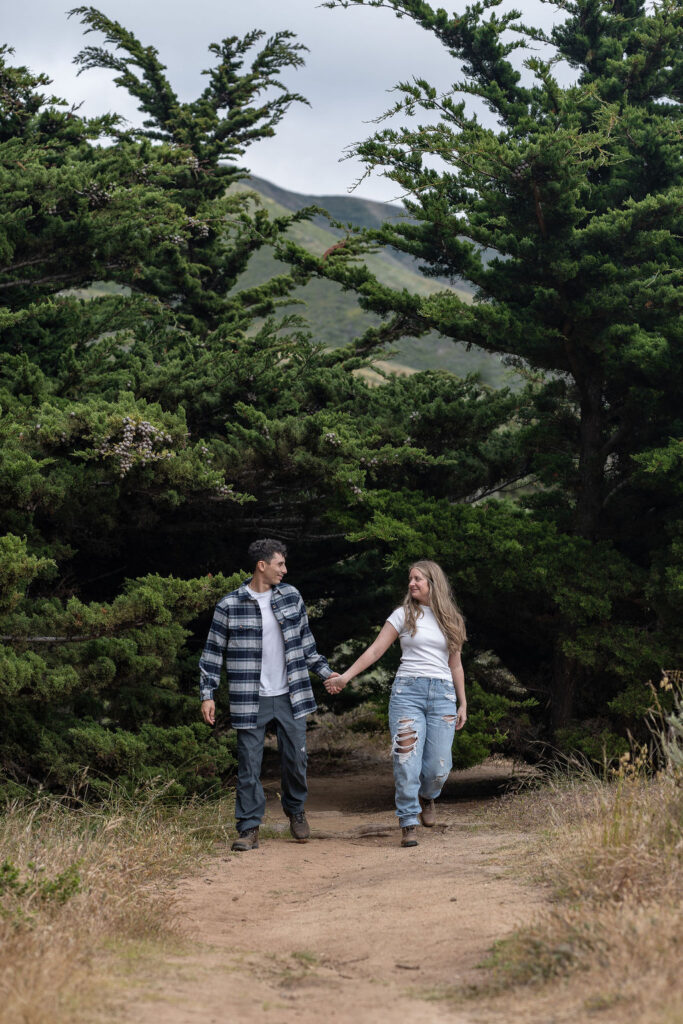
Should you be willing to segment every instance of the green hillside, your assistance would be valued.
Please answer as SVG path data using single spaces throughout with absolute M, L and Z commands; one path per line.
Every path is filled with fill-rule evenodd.
M 389 359 L 398 366 L 414 369 L 443 369 L 460 376 L 476 373 L 491 386 L 514 385 L 514 375 L 498 358 L 478 349 L 467 349 L 434 333 L 418 339 L 403 339 L 382 355 L 382 361 Z M 347 344 L 371 324 L 379 322 L 378 318 L 361 310 L 352 294 L 346 293 L 333 281 L 315 280 L 295 293 L 315 338 L 326 346 L 334 348 Z M 256 191 L 263 205 L 272 215 L 281 215 L 313 205 L 324 206 L 335 219 L 360 227 L 378 227 L 384 219 L 402 217 L 402 208 L 349 196 L 314 197 L 289 192 L 261 179 L 252 178 L 233 188 Z M 463 285 L 454 287 L 420 274 L 411 258 L 390 249 L 369 256 L 366 263 L 380 281 L 394 288 L 427 295 L 449 287 L 468 301 L 472 293 Z M 319 256 L 338 240 L 340 232 L 329 225 L 325 218 L 318 216 L 313 220 L 292 225 L 291 239 Z M 262 250 L 253 257 L 248 269 L 239 282 L 241 287 L 258 284 L 284 269 L 273 256 Z

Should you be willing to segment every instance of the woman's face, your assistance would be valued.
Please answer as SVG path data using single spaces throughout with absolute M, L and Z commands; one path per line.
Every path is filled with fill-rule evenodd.
M 422 604 L 429 605 L 429 583 L 426 577 L 416 567 L 410 570 L 409 579 L 409 591 L 412 598 Z

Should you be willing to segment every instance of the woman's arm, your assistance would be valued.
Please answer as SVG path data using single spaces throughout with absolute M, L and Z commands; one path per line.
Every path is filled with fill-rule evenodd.
M 449 667 L 451 672 L 457 699 L 457 709 L 456 730 L 462 729 L 467 719 L 467 702 L 465 690 L 465 681 L 460 652 L 453 652 L 449 657 Z
M 356 676 L 376 662 L 386 651 L 396 639 L 399 634 L 389 622 L 385 623 L 377 637 L 350 667 L 341 675 L 326 681 L 325 686 L 329 693 L 338 693 Z

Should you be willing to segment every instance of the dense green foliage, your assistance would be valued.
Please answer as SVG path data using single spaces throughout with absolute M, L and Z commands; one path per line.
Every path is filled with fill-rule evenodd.
M 420 259 L 426 273 L 469 281 L 476 291 L 474 304 L 449 291 L 421 300 L 413 316 L 460 343 L 474 344 L 538 375 L 533 403 L 519 413 L 532 488 L 515 506 L 427 505 L 406 524 L 406 507 L 416 496 L 398 493 L 384 497 L 368 530 L 391 547 L 393 558 L 404 559 L 418 544 L 447 565 L 469 612 L 511 663 L 548 696 L 555 728 L 565 731 L 577 714 L 599 732 L 625 683 L 641 685 L 640 712 L 648 699 L 642 683 L 681 651 L 681 462 L 683 187 L 681 158 L 683 9 L 673 0 L 649 7 L 639 0 L 576 0 L 558 5 L 558 24 L 549 32 L 522 24 L 517 10 L 497 14 L 498 0 L 483 0 L 452 16 L 419 0 L 346 0 L 325 6 L 385 6 L 437 36 L 453 58 L 459 81 L 444 96 L 424 80 L 403 82 L 392 115 L 405 115 L 400 127 L 384 127 L 356 148 L 369 169 L 379 169 L 408 195 L 412 222 L 389 222 L 372 236 Z M 483 103 L 496 123 L 487 125 L 473 111 L 472 98 Z M 574 84 L 562 86 L 555 69 L 558 62 L 573 71 Z M 432 123 L 413 127 L 410 119 L 422 111 Z
M 470 764 L 505 742 L 527 752 L 534 739 L 581 743 L 586 730 L 607 742 L 643 717 L 648 678 L 672 663 L 681 640 L 680 425 L 681 346 L 679 68 L 680 12 L 665 5 L 651 13 L 581 1 L 548 40 L 578 68 L 578 84 L 561 90 L 549 65 L 530 62 L 536 84 L 523 87 L 501 39 L 512 19 L 483 19 L 491 3 L 473 8 L 457 23 L 424 3 L 391 3 L 437 33 L 467 65 L 464 89 L 484 98 L 500 119 L 497 131 L 485 129 L 450 97 L 436 97 L 425 82 L 404 86 L 406 106 L 440 111 L 437 127 L 379 133 L 359 150 L 414 194 L 410 221 L 391 222 L 367 235 L 348 228 L 342 246 L 324 256 L 292 233 L 315 215 L 305 208 L 271 214 L 237 187 L 247 171 L 236 164 L 249 145 L 272 133 L 296 95 L 282 85 L 281 74 L 301 63 L 301 49 L 287 33 L 231 38 L 214 47 L 207 88 L 195 102 L 180 103 L 155 52 L 92 8 L 77 9 L 87 29 L 105 35 L 105 47 L 86 47 L 78 57 L 82 68 L 111 68 L 146 116 L 141 130 L 125 129 L 116 117 L 87 120 L 40 90 L 50 83 L 0 56 L 0 669 L 1 765 L 5 790 L 39 782 L 64 789 L 84 767 L 95 792 L 114 775 L 132 787 L 150 776 L 173 780 L 176 795 L 206 790 L 231 773 L 233 740 L 223 716 L 213 735 L 197 720 L 197 658 L 214 602 L 244 577 L 246 545 L 257 536 L 279 536 L 291 546 L 290 579 L 305 593 L 320 649 L 342 668 L 352 646 L 366 642 L 403 594 L 407 564 L 416 557 L 434 557 L 447 570 L 468 618 L 471 719 L 456 760 Z M 531 383 L 515 393 L 433 370 L 370 387 L 356 371 L 386 345 L 433 331 L 512 358 Z M 345 349 L 325 350 L 291 303 L 319 283 L 333 282 L 374 318 Z M 380 241 L 417 256 L 435 278 L 437 291 L 414 293 L 374 273 L 366 252 Z M 259 252 L 279 261 L 276 276 L 249 277 Z M 471 282 L 476 302 L 437 283 L 443 275 Z M 447 174 L 427 168 L 422 155 L 435 151 L 453 167 Z M 576 48 L 582 32 L 595 49 L 587 68 Z M 486 661 L 492 650 L 523 684 Z M 646 38 L 653 56 L 639 63 Z
M 233 300 L 228 294 L 256 248 L 277 236 L 287 222 L 245 215 L 246 198 L 225 193 L 241 173 L 232 161 L 251 141 L 270 134 L 289 104 L 299 98 L 280 87 L 278 70 L 301 63 L 299 48 L 283 32 L 259 46 L 260 33 L 215 47 L 210 83 L 194 105 L 177 102 L 155 53 L 92 9 L 78 10 L 87 27 L 103 31 L 125 57 L 89 47 L 78 58 L 84 67 L 106 64 L 139 100 L 148 117 L 141 132 L 124 132 L 115 117 L 88 121 L 39 89 L 50 83 L 8 63 L 7 49 L 0 56 L 0 205 L 0 323 L 3 357 L 0 384 L 1 481 L 0 606 L 2 639 L 0 683 L 4 773 L 9 780 L 65 786 L 87 765 L 96 789 L 101 777 L 176 777 L 178 792 L 202 789 L 232 765 L 232 744 L 225 734 L 212 738 L 196 719 L 195 661 L 186 648 L 193 622 L 243 576 L 206 573 L 210 558 L 191 564 L 192 522 L 200 534 L 219 528 L 221 508 L 247 500 L 235 491 L 210 449 L 212 429 L 229 414 L 219 387 L 228 366 L 220 361 L 257 324 L 245 348 L 255 353 L 276 343 L 276 330 L 265 320 L 295 282 L 284 275 Z M 84 300 L 76 291 L 103 277 L 117 285 Z M 260 105 L 260 92 L 274 88 L 280 95 Z M 233 357 L 247 371 L 253 368 L 247 353 Z M 245 398 L 245 381 L 230 383 Z
M 261 45 L 259 33 L 211 48 L 217 60 L 202 98 L 186 105 L 176 99 L 155 53 L 93 9 L 78 9 L 88 29 L 103 32 L 111 49 L 89 47 L 78 56 L 82 67 L 112 67 L 119 82 L 137 97 L 147 118 L 141 131 L 124 130 L 115 117 L 89 121 L 38 90 L 49 83 L 2 58 L 0 138 L 0 341 L 3 355 L 0 373 L 0 701 L 3 726 L 2 767 L 9 793 L 29 782 L 64 788 L 86 766 L 91 791 L 105 791 L 113 775 L 133 786 L 150 777 L 175 780 L 174 793 L 202 791 L 231 772 L 233 740 L 224 720 L 212 736 L 198 718 L 196 660 L 213 604 L 243 578 L 246 546 L 255 535 L 274 534 L 293 542 L 295 578 L 318 614 L 334 599 L 334 612 L 320 632 L 321 650 L 376 626 L 376 592 L 366 581 L 377 560 L 373 552 L 350 558 L 345 532 L 365 517 L 364 493 L 410 480 L 417 489 L 434 469 L 463 490 L 495 479 L 507 462 L 494 435 L 513 407 L 504 393 L 484 409 L 480 385 L 458 384 L 462 402 L 450 406 L 453 382 L 445 375 L 371 389 L 345 365 L 344 355 L 326 355 L 292 314 L 281 316 L 277 307 L 307 281 L 299 267 L 257 283 L 245 282 L 245 272 L 258 249 L 284 250 L 284 235 L 306 211 L 272 217 L 233 185 L 246 173 L 233 162 L 248 144 L 269 133 L 296 95 L 280 89 L 279 72 L 300 62 L 299 49 L 284 32 Z M 414 406 L 426 415 L 429 405 L 455 443 L 443 452 L 436 433 L 425 451 L 410 441 Z M 368 590 L 356 601 L 352 587 Z

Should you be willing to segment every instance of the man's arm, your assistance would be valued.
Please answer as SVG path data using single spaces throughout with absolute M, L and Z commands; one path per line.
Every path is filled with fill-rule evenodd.
M 200 693 L 202 717 L 206 724 L 213 725 L 215 721 L 215 705 L 213 697 L 215 689 L 219 686 L 221 672 L 228 635 L 228 616 L 226 611 L 217 605 L 214 612 L 212 623 L 199 664 L 200 672 Z
M 308 669 L 314 672 L 324 680 L 333 674 L 333 672 L 325 658 L 317 652 L 316 643 L 311 631 L 305 606 L 302 598 L 300 596 L 300 615 L 301 629 L 300 633 L 303 653 Z

